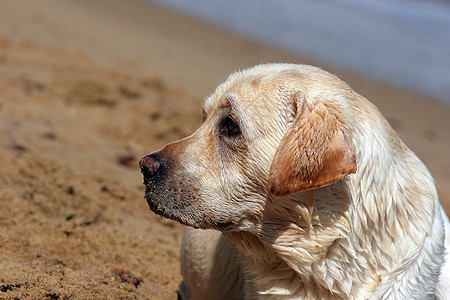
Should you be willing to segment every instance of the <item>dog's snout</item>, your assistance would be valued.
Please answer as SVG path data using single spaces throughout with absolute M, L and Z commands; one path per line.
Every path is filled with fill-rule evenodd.
M 154 155 L 151 154 L 144 157 L 140 160 L 140 166 L 142 173 L 143 173 L 148 176 L 154 176 L 158 171 L 161 167 L 161 163 L 158 158 Z

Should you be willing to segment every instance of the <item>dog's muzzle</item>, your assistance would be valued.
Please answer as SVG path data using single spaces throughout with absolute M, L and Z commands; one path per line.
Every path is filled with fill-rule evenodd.
M 149 205 L 151 210 L 158 214 L 166 217 L 170 213 L 167 208 L 169 202 L 176 203 L 176 201 L 168 201 L 174 199 L 168 199 L 167 196 L 169 189 L 166 178 L 167 169 L 166 165 L 157 153 L 152 153 L 142 158 L 139 163 L 141 171 L 143 175 L 145 188 L 146 188 L 145 197 Z
M 174 160 L 159 152 L 148 155 L 142 158 L 139 163 L 144 178 L 145 192 L 145 197 L 150 209 L 155 213 L 162 216 L 179 222 L 183 224 L 189 223 L 187 216 L 192 215 L 192 212 L 187 212 L 190 208 L 195 198 L 192 194 L 193 188 L 189 185 L 189 181 L 174 172 L 177 168 L 174 164 Z
M 139 163 L 144 178 L 145 192 L 145 198 L 151 210 L 155 213 L 162 216 L 196 228 L 213 228 L 221 230 L 229 229 L 237 223 L 237 218 L 231 218 L 229 214 L 225 214 L 216 219 L 215 212 L 209 210 L 208 206 L 203 203 L 200 196 L 199 185 L 195 177 L 183 171 L 180 171 L 179 163 L 175 159 L 160 151 L 148 155 L 142 158 Z

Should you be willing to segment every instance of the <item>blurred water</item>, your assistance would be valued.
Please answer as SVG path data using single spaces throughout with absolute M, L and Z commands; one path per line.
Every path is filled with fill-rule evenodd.
M 342 67 L 400 86 L 413 89 L 437 98 L 450 105 L 450 1 L 432 0 L 278 0 L 148 0 L 167 6 L 245 35 L 278 45 L 309 57 L 321 60 L 338 67 Z

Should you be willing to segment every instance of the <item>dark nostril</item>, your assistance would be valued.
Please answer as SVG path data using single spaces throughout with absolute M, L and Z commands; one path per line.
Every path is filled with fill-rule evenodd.
M 140 160 L 140 167 L 143 173 L 145 172 L 146 175 L 152 176 L 156 174 L 161 165 L 159 161 L 153 156 L 151 155 L 147 155 Z

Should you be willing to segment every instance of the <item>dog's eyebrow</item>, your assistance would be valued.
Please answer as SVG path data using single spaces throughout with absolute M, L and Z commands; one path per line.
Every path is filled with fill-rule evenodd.
M 224 100 L 220 101 L 220 102 L 217 108 L 220 109 L 229 109 L 229 108 L 233 109 L 233 106 L 230 100 L 230 97 L 225 97 Z
M 231 108 L 231 109 L 236 115 L 241 116 L 242 116 L 242 113 L 238 104 L 238 99 L 234 96 L 232 95 L 228 95 L 225 97 L 226 101 L 222 103 L 219 107 L 222 108 Z
M 242 121 L 245 119 L 245 114 L 241 107 L 240 106 L 238 98 L 234 95 L 230 94 L 225 94 L 221 99 L 216 108 L 217 111 L 227 111 L 232 113 L 238 119 Z
M 216 108 L 216 110 L 227 110 L 231 108 L 231 110 L 235 110 L 232 108 L 236 105 L 231 104 L 236 101 L 234 99 L 230 101 L 230 98 L 235 98 L 231 96 L 225 96 L 220 99 L 218 104 Z M 205 102 L 203 109 L 205 112 L 209 111 L 212 107 L 210 102 Z

